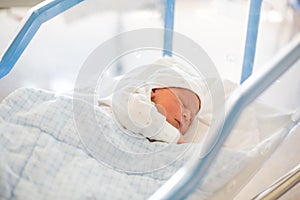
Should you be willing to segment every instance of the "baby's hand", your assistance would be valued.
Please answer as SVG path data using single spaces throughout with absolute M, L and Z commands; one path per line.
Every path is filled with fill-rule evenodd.
M 187 143 L 184 138 L 182 134 L 180 134 L 180 137 L 177 143 L 178 144 L 180 144 Z

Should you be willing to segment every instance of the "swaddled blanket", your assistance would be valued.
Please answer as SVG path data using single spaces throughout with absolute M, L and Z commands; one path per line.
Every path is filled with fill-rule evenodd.
M 99 108 L 95 108 L 95 114 L 99 123 L 99 135 L 107 139 L 97 141 L 100 148 L 108 142 L 120 149 L 120 151 L 112 152 L 103 149 L 107 158 L 111 157 L 123 164 L 125 166 L 119 166 L 109 163 L 94 155 L 84 146 L 77 131 L 73 109 L 73 98 L 66 96 L 58 96 L 47 91 L 32 89 L 20 89 L 14 92 L 1 102 L 0 109 L 0 199 L 146 199 L 150 196 L 184 164 L 199 148 L 199 144 L 169 145 L 162 143 L 151 143 L 145 139 L 131 137 L 122 133 L 109 116 Z M 197 190 L 197 198 L 202 199 L 209 197 L 216 191 L 220 190 L 244 168 L 252 161 L 253 155 L 249 158 L 247 153 L 232 150 L 224 148 L 210 169 L 208 174 L 204 179 L 201 185 Z M 133 168 L 127 167 L 124 158 L 124 152 L 133 151 L 147 153 L 155 152 L 155 149 L 168 150 L 169 154 L 164 154 L 158 158 L 153 154 L 151 159 L 146 159 L 149 163 L 137 160 Z M 159 165 L 173 155 L 179 155 L 177 159 L 163 166 Z M 151 166 L 146 170 L 134 171 L 129 169 L 143 169 L 142 166 Z M 81 112 L 84 113 L 84 105 Z

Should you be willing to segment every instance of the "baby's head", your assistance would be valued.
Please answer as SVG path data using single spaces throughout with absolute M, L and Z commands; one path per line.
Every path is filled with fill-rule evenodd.
M 166 117 L 167 122 L 179 130 L 180 133 L 182 134 L 186 133 L 198 112 L 200 111 L 201 105 L 201 101 L 198 95 L 192 91 L 188 89 L 176 87 L 167 87 L 165 88 L 156 88 L 152 89 L 151 94 L 151 100 L 156 106 L 158 111 Z

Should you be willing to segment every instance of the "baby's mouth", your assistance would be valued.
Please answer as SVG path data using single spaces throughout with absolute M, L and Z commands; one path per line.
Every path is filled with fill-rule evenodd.
M 177 119 L 174 120 L 177 122 L 177 127 L 178 129 L 181 128 L 181 122 Z

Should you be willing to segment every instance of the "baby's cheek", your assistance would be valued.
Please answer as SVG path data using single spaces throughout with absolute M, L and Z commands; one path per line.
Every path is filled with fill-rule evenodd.
M 184 127 L 184 133 L 188 131 L 190 128 L 194 120 L 194 119 L 191 121 L 186 122 L 186 123 Z
M 178 117 L 181 117 L 181 108 L 179 104 L 177 103 L 173 103 L 171 104 L 171 103 L 169 104 L 167 109 L 169 114 L 173 116 L 172 117 L 179 119 L 181 119 Z
M 157 107 L 158 112 L 165 116 L 167 115 L 165 108 L 161 105 L 160 104 L 156 104 L 156 109 Z
M 184 134 L 186 133 L 189 128 L 189 125 L 185 124 L 184 125 L 181 130 L 181 133 Z

